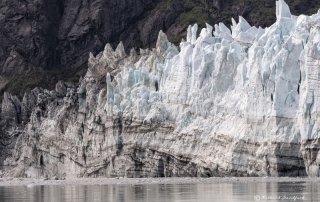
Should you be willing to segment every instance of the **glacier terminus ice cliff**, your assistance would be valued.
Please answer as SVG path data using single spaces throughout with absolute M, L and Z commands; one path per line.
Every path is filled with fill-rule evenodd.
M 163 177 L 196 176 L 200 177 L 225 176 L 320 176 L 320 12 L 311 16 L 295 16 L 291 14 L 288 5 L 282 0 L 278 0 L 276 13 L 277 20 L 270 28 L 251 27 L 242 16 L 238 21 L 232 19 L 231 30 L 221 23 L 212 27 L 207 24 L 197 36 L 198 26 L 194 25 L 188 28 L 186 40 L 181 41 L 179 48 L 169 42 L 165 34 L 160 32 L 155 49 L 141 49 L 139 55 L 133 50 L 127 54 L 121 42 L 115 50 L 107 43 L 103 52 L 95 56 L 90 54 L 88 73 L 78 84 L 59 82 L 53 91 L 37 88 L 25 94 L 22 101 L 6 92 L 3 100 L 1 114 L 0 175 L 20 177 L 116 177 Z

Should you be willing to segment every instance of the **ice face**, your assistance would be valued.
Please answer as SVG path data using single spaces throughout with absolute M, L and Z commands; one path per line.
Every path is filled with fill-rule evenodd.
M 165 170 L 165 176 L 202 176 L 320 176 L 319 141 L 320 117 L 320 13 L 309 16 L 292 16 L 287 6 L 283 0 L 277 2 L 277 21 L 269 28 L 253 27 L 241 17 L 236 21 L 232 19 L 231 30 L 222 23 L 213 26 L 207 25 L 198 32 L 198 25 L 190 26 L 187 31 L 187 40 L 180 43 L 179 48 L 169 42 L 165 34 L 160 31 L 156 47 L 151 50 L 141 48 L 139 55 L 133 49 L 127 55 L 121 42 L 114 51 L 110 44 L 106 45 L 104 51 L 95 56 L 90 53 L 87 73 L 78 86 L 67 82 L 59 82 L 54 92 L 37 88 L 26 94 L 21 103 L 17 97 L 5 93 L 1 109 L 1 121 L 10 128 L 2 130 L 4 152 L 2 177 L 11 176 L 43 177 L 47 175 L 75 177 L 110 177 L 114 176 L 137 177 L 158 177 L 159 167 Z M 39 165 L 40 160 L 45 166 Z
M 140 57 L 132 63 L 132 59 L 121 66 L 122 71 L 115 77 L 117 82 L 112 84 L 110 75 L 107 76 L 106 110 L 115 110 L 125 116 L 132 112 L 132 116 L 146 124 L 157 122 L 172 121 L 178 125 L 176 132 L 190 130 L 194 127 L 204 128 L 205 133 L 217 132 L 238 137 L 251 136 L 257 141 L 264 141 L 268 139 L 276 141 L 298 141 L 302 138 L 318 137 L 316 130 L 308 127 L 310 121 L 317 123 L 316 119 L 320 104 L 318 97 L 319 80 L 320 76 L 318 65 L 320 61 L 320 13 L 310 16 L 292 16 L 288 6 L 283 0 L 278 0 L 277 5 L 277 22 L 270 27 L 265 29 L 251 26 L 244 18 L 240 17 L 238 23 L 232 18 L 231 30 L 221 22 L 213 27 L 207 24 L 197 37 L 198 25 L 189 26 L 187 30 L 187 40 L 180 43 L 179 49 L 169 42 L 165 34 L 160 31 L 155 50 L 141 50 Z M 103 53 L 102 59 L 96 58 L 90 55 L 89 63 L 93 66 L 101 63 L 109 57 L 125 57 L 123 45 L 119 44 L 115 52 L 108 44 Z M 254 122 L 247 125 L 239 124 L 237 120 L 250 120 L 261 121 L 263 126 L 257 126 Z M 288 119 L 296 120 L 289 127 L 282 122 Z M 267 136 L 270 130 L 275 131 L 273 136 Z

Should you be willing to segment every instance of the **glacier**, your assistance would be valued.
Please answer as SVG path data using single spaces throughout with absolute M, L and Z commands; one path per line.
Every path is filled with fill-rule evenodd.
M 56 89 L 51 91 L 39 88 L 25 94 L 22 101 L 8 93 L 4 95 L 1 114 L 3 128 L 0 164 L 0 176 L 40 177 L 49 176 L 78 177 L 158 177 L 191 176 L 203 177 L 220 176 L 319 176 L 320 154 L 319 124 L 320 108 L 320 12 L 311 16 L 301 15 L 296 17 L 290 13 L 289 6 L 282 0 L 278 0 L 276 11 L 277 20 L 271 27 L 265 28 L 251 26 L 244 18 L 239 17 L 238 23 L 233 18 L 231 30 L 221 22 L 213 27 L 208 24 L 198 34 L 198 25 L 188 26 L 186 41 L 182 40 L 179 47 L 169 42 L 166 35 L 160 30 L 155 49 L 141 49 L 139 54 L 133 49 L 127 55 L 121 42 L 114 51 L 110 44 L 106 45 L 104 51 L 95 56 L 90 53 L 88 73 L 81 80 L 79 86 L 62 81 L 57 84 Z

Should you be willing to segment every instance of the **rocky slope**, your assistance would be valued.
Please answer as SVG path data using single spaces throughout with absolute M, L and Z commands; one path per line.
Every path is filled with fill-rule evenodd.
M 188 27 L 186 40 L 180 43 L 179 48 L 169 42 L 165 33 L 159 32 L 155 49 L 141 49 L 139 56 L 133 48 L 127 55 L 121 42 L 114 51 L 108 43 L 102 52 L 96 55 L 90 54 L 88 63 L 89 69 L 79 85 L 60 81 L 52 91 L 37 88 L 25 94 L 21 102 L 16 96 L 5 93 L 1 113 L 1 129 L 0 160 L 1 176 L 40 177 L 102 177 L 124 176 L 129 177 L 213 176 L 319 176 L 319 111 L 318 106 L 320 50 L 320 13 L 310 16 L 293 16 L 285 2 L 281 0 L 277 2 L 277 20 L 273 25 L 265 29 L 250 26 L 244 18 L 240 17 L 238 21 L 232 20 L 231 31 L 222 23 L 212 27 L 208 25 L 197 35 L 198 25 Z
M 23 92 L 28 91 L 37 86 L 53 89 L 58 80 L 71 81 L 78 81 L 85 71 L 86 63 L 90 52 L 96 54 L 102 51 L 106 43 L 110 43 L 114 47 L 122 40 L 127 51 L 133 47 L 144 48 L 154 46 L 159 31 L 163 30 L 174 43 L 178 44 L 182 37 L 186 37 L 186 28 L 193 23 L 198 23 L 201 28 L 206 27 L 204 23 L 215 24 L 222 21 L 229 26 L 231 17 L 235 18 L 240 15 L 246 18 L 250 24 L 263 27 L 271 25 L 275 20 L 275 5 L 273 0 L 254 1 L 250 0 L 228 0 L 224 1 L 218 0 L 186 0 L 182 1 L 164 0 L 131 0 L 127 1 L 95 0 L 71 0 L 67 1 L 57 0 L 29 0 L 25 1 L 11 0 L 1 0 L 0 5 L 0 53 L 0 88 L 1 92 L 7 91 L 13 94 L 23 96 Z M 298 0 L 287 0 L 294 14 L 309 13 L 315 13 L 320 6 L 319 2 L 315 0 L 302 1 Z M 72 72 L 67 72 L 72 68 Z

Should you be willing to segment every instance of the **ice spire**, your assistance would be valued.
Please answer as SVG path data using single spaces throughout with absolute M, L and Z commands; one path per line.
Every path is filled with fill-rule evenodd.
M 114 99 L 114 94 L 113 87 L 111 83 L 111 78 L 109 73 L 108 72 L 106 77 L 107 89 L 107 100 L 109 101 Z
M 167 38 L 166 34 L 161 30 L 160 30 L 157 41 L 156 46 L 157 50 L 161 53 L 163 53 L 167 50 L 170 45 L 170 43 Z
M 118 45 L 115 51 L 120 58 L 122 58 L 126 56 L 125 50 L 123 45 L 122 40 Z
M 284 0 L 280 0 L 276 2 L 276 12 L 277 20 L 279 20 L 281 18 L 291 18 L 291 14 L 289 6 L 286 4 Z

